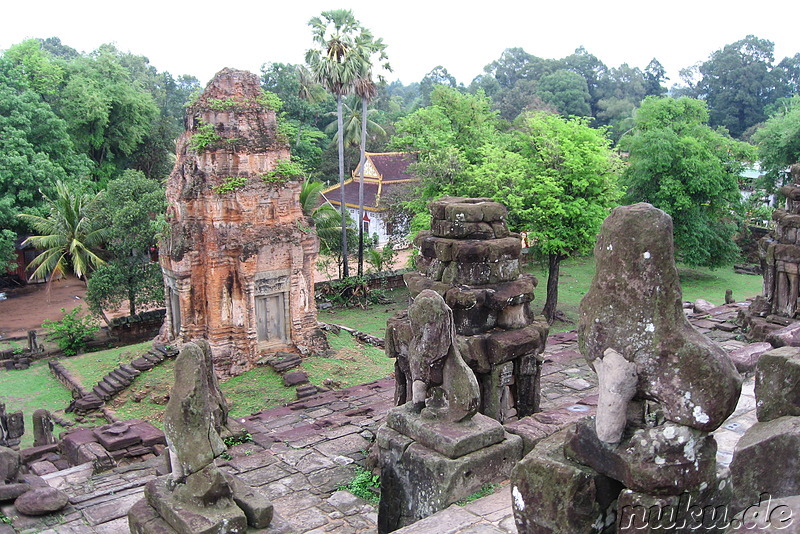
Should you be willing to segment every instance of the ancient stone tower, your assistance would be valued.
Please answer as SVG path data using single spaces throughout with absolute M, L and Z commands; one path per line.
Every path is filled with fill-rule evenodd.
M 235 375 L 250 369 L 261 354 L 284 350 L 308 352 L 325 346 L 324 337 L 317 328 L 313 273 L 319 242 L 299 204 L 300 183 L 278 163 L 290 160 L 288 145 L 277 132 L 276 114 L 254 73 L 225 69 L 218 73 L 187 111 L 186 131 L 178 141 L 177 160 L 167 185 L 169 234 L 161 245 L 161 260 L 167 292 L 166 337 L 183 342 L 203 337 L 210 342 L 215 369 L 223 376 Z
M 537 280 L 534 276 L 518 272 L 521 241 L 518 235 L 510 233 L 505 222 L 507 210 L 503 205 L 486 198 L 445 197 L 429 204 L 432 219 L 430 232 L 420 232 L 415 240 L 421 251 L 417 261 L 420 272 L 406 274 L 404 279 L 413 297 L 425 289 L 431 289 L 442 295 L 453 312 L 458 349 L 475 374 L 480 387 L 480 412 L 501 422 L 510 422 L 539 410 L 541 362 L 549 327 L 543 319 L 537 320 L 531 310 Z M 396 358 L 396 404 L 401 405 L 411 398 L 411 378 L 408 358 L 411 335 L 410 322 L 406 312 L 400 312 L 387 322 L 386 355 Z

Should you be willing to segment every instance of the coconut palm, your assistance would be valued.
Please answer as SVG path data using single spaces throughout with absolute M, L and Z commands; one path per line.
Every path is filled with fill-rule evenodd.
M 26 214 L 20 214 L 40 235 L 29 236 L 22 245 L 30 244 L 43 251 L 30 263 L 29 268 L 35 268 L 31 277 L 52 279 L 52 275 L 64 274 L 68 271 L 85 280 L 90 271 L 106 262 L 95 252 L 104 241 L 107 232 L 105 228 L 100 228 L 94 218 L 94 212 L 102 193 L 94 195 L 80 194 L 73 191 L 60 180 L 56 182 L 56 197 L 52 199 L 42 193 L 50 208 L 48 217 Z
M 358 21 L 354 18 L 352 10 L 341 10 L 324 11 L 320 17 L 314 17 L 308 22 L 312 29 L 313 41 L 317 47 L 306 51 L 306 61 L 317 81 L 337 97 L 337 123 L 339 132 L 343 131 L 342 106 L 342 96 L 351 90 L 353 82 L 363 67 L 359 64 L 363 57 L 351 52 L 356 43 L 355 38 L 360 29 Z M 343 276 L 349 276 L 347 257 L 346 209 L 344 194 L 344 147 L 343 136 L 339 135 L 338 149 L 339 165 L 339 178 L 341 197 Z

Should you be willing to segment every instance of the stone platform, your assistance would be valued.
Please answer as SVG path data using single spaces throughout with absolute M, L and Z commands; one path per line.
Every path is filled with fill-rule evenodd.
M 394 380 L 388 378 L 347 389 L 323 393 L 238 420 L 251 434 L 254 442 L 230 448 L 232 460 L 225 462 L 224 468 L 237 473 L 249 484 L 262 487 L 272 500 L 276 511 L 288 524 L 288 532 L 299 534 L 377 533 L 377 510 L 375 506 L 337 487 L 352 480 L 355 463 L 363 463 L 364 454 L 393 403 Z M 156 477 L 163 460 L 156 459 L 94 475 L 90 464 L 46 475 L 49 484 L 64 490 L 70 497 L 70 505 L 58 515 L 35 518 L 20 516 L 8 505 L 0 506 L 0 511 L 15 517 L 13 525 L 21 533 L 68 534 L 128 534 L 127 512 L 142 496 L 145 484 Z M 553 433 L 570 418 L 593 414 L 596 401 L 596 376 L 578 351 L 576 333 L 555 333 L 548 338 L 542 370 L 542 413 L 536 414 L 527 426 L 529 435 Z M 402 534 L 499 534 L 516 532 L 511 506 L 510 487 L 506 484 L 491 495 L 462 506 L 454 504 L 432 516 L 397 531 Z M 745 382 L 736 412 L 714 434 L 718 444 L 717 463 L 729 465 L 736 442 L 755 421 L 754 381 L 751 376 Z M 725 329 L 735 318 L 740 306 L 734 304 L 718 308 L 690 320 L 699 330 L 720 343 L 729 354 L 747 345 Z

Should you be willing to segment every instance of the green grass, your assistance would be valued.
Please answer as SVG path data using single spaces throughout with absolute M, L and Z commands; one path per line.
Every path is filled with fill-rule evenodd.
M 117 368 L 121 364 L 127 364 L 153 346 L 150 341 L 144 343 L 84 354 L 69 358 L 64 358 L 60 361 L 86 389 L 90 390 L 95 385 L 107 374 Z
M 384 337 L 387 319 L 399 311 L 404 310 L 408 307 L 409 292 L 405 287 L 386 291 L 387 298 L 392 302 L 388 304 L 380 304 L 372 305 L 365 310 L 360 308 L 334 308 L 327 310 L 318 311 L 318 320 L 322 322 L 343 325 L 375 336 Z
M 265 409 L 281 405 L 296 399 L 295 389 L 283 387 L 283 378 L 270 367 L 257 367 L 238 376 L 231 378 L 220 384 L 221 389 L 226 398 L 231 402 L 229 414 L 233 417 L 243 417 Z
M 311 357 L 304 359 L 303 366 L 312 384 L 323 385 L 325 379 L 329 379 L 339 384 L 343 388 L 361 384 L 378 379 L 388 377 L 394 369 L 394 360 L 387 357 L 382 349 L 359 343 L 349 333 L 342 331 L 337 335 L 329 332 L 327 336 L 331 348 L 336 351 L 336 357 Z
M 678 268 L 683 292 L 683 300 L 695 301 L 699 297 L 715 304 L 723 304 L 726 289 L 732 289 L 734 298 L 740 301 L 760 294 L 762 289 L 762 277 L 758 276 L 735 274 L 731 266 L 714 270 L 706 268 L 690 268 L 679 264 Z M 578 315 L 578 307 L 583 296 L 588 290 L 595 272 L 595 262 L 593 256 L 567 259 L 561 263 L 558 298 L 558 309 L 563 311 L 570 320 L 577 321 Z M 525 270 L 533 274 L 539 279 L 534 306 L 536 313 L 540 312 L 546 297 L 547 267 L 532 262 Z M 575 324 L 556 322 L 550 329 L 551 333 L 575 329 Z
M 146 420 L 161 428 L 166 404 L 166 399 L 170 392 L 174 381 L 174 359 L 169 359 L 148 371 L 144 372 L 137 376 L 131 385 L 111 400 L 108 405 L 120 419 L 130 419 L 137 418 Z
M 21 448 L 32 446 L 33 436 L 32 413 L 38 409 L 46 409 L 52 412 L 63 411 L 72 400 L 71 392 L 54 378 L 48 367 L 48 360 L 40 360 L 33 363 L 29 369 L 9 371 L 4 369 L 0 370 L 0 402 L 6 403 L 6 412 L 23 411 L 25 423 L 25 433 L 22 438 Z M 61 428 L 57 426 L 56 435 Z

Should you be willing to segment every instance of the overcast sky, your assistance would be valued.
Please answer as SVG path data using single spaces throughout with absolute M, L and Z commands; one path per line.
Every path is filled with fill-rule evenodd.
M 204 83 L 225 66 L 258 72 L 264 62 L 303 63 L 305 50 L 312 45 L 308 20 L 325 9 L 350 8 L 362 24 L 384 39 L 394 72 L 386 78 L 408 84 L 418 80 L 440 63 L 465 86 L 505 49 L 518 46 L 539 57 L 562 58 L 582 45 L 611 68 L 625 62 L 643 69 L 654 56 L 666 67 L 672 83 L 679 82 L 678 70 L 707 59 L 710 53 L 750 34 L 775 42 L 776 61 L 800 52 L 800 36 L 795 23 L 800 10 L 792 0 L 765 0 L 747 2 L 732 0 L 673 0 L 669 2 L 576 0 L 465 2 L 403 0 L 388 3 L 374 0 L 325 1 L 313 0 L 206 1 L 144 0 L 124 2 L 117 0 L 38 0 L 34 2 L 3 0 L 0 15 L 0 51 L 29 37 L 59 36 L 63 43 L 87 53 L 105 42 L 114 42 L 119 49 L 148 57 L 157 70 L 194 75 Z

